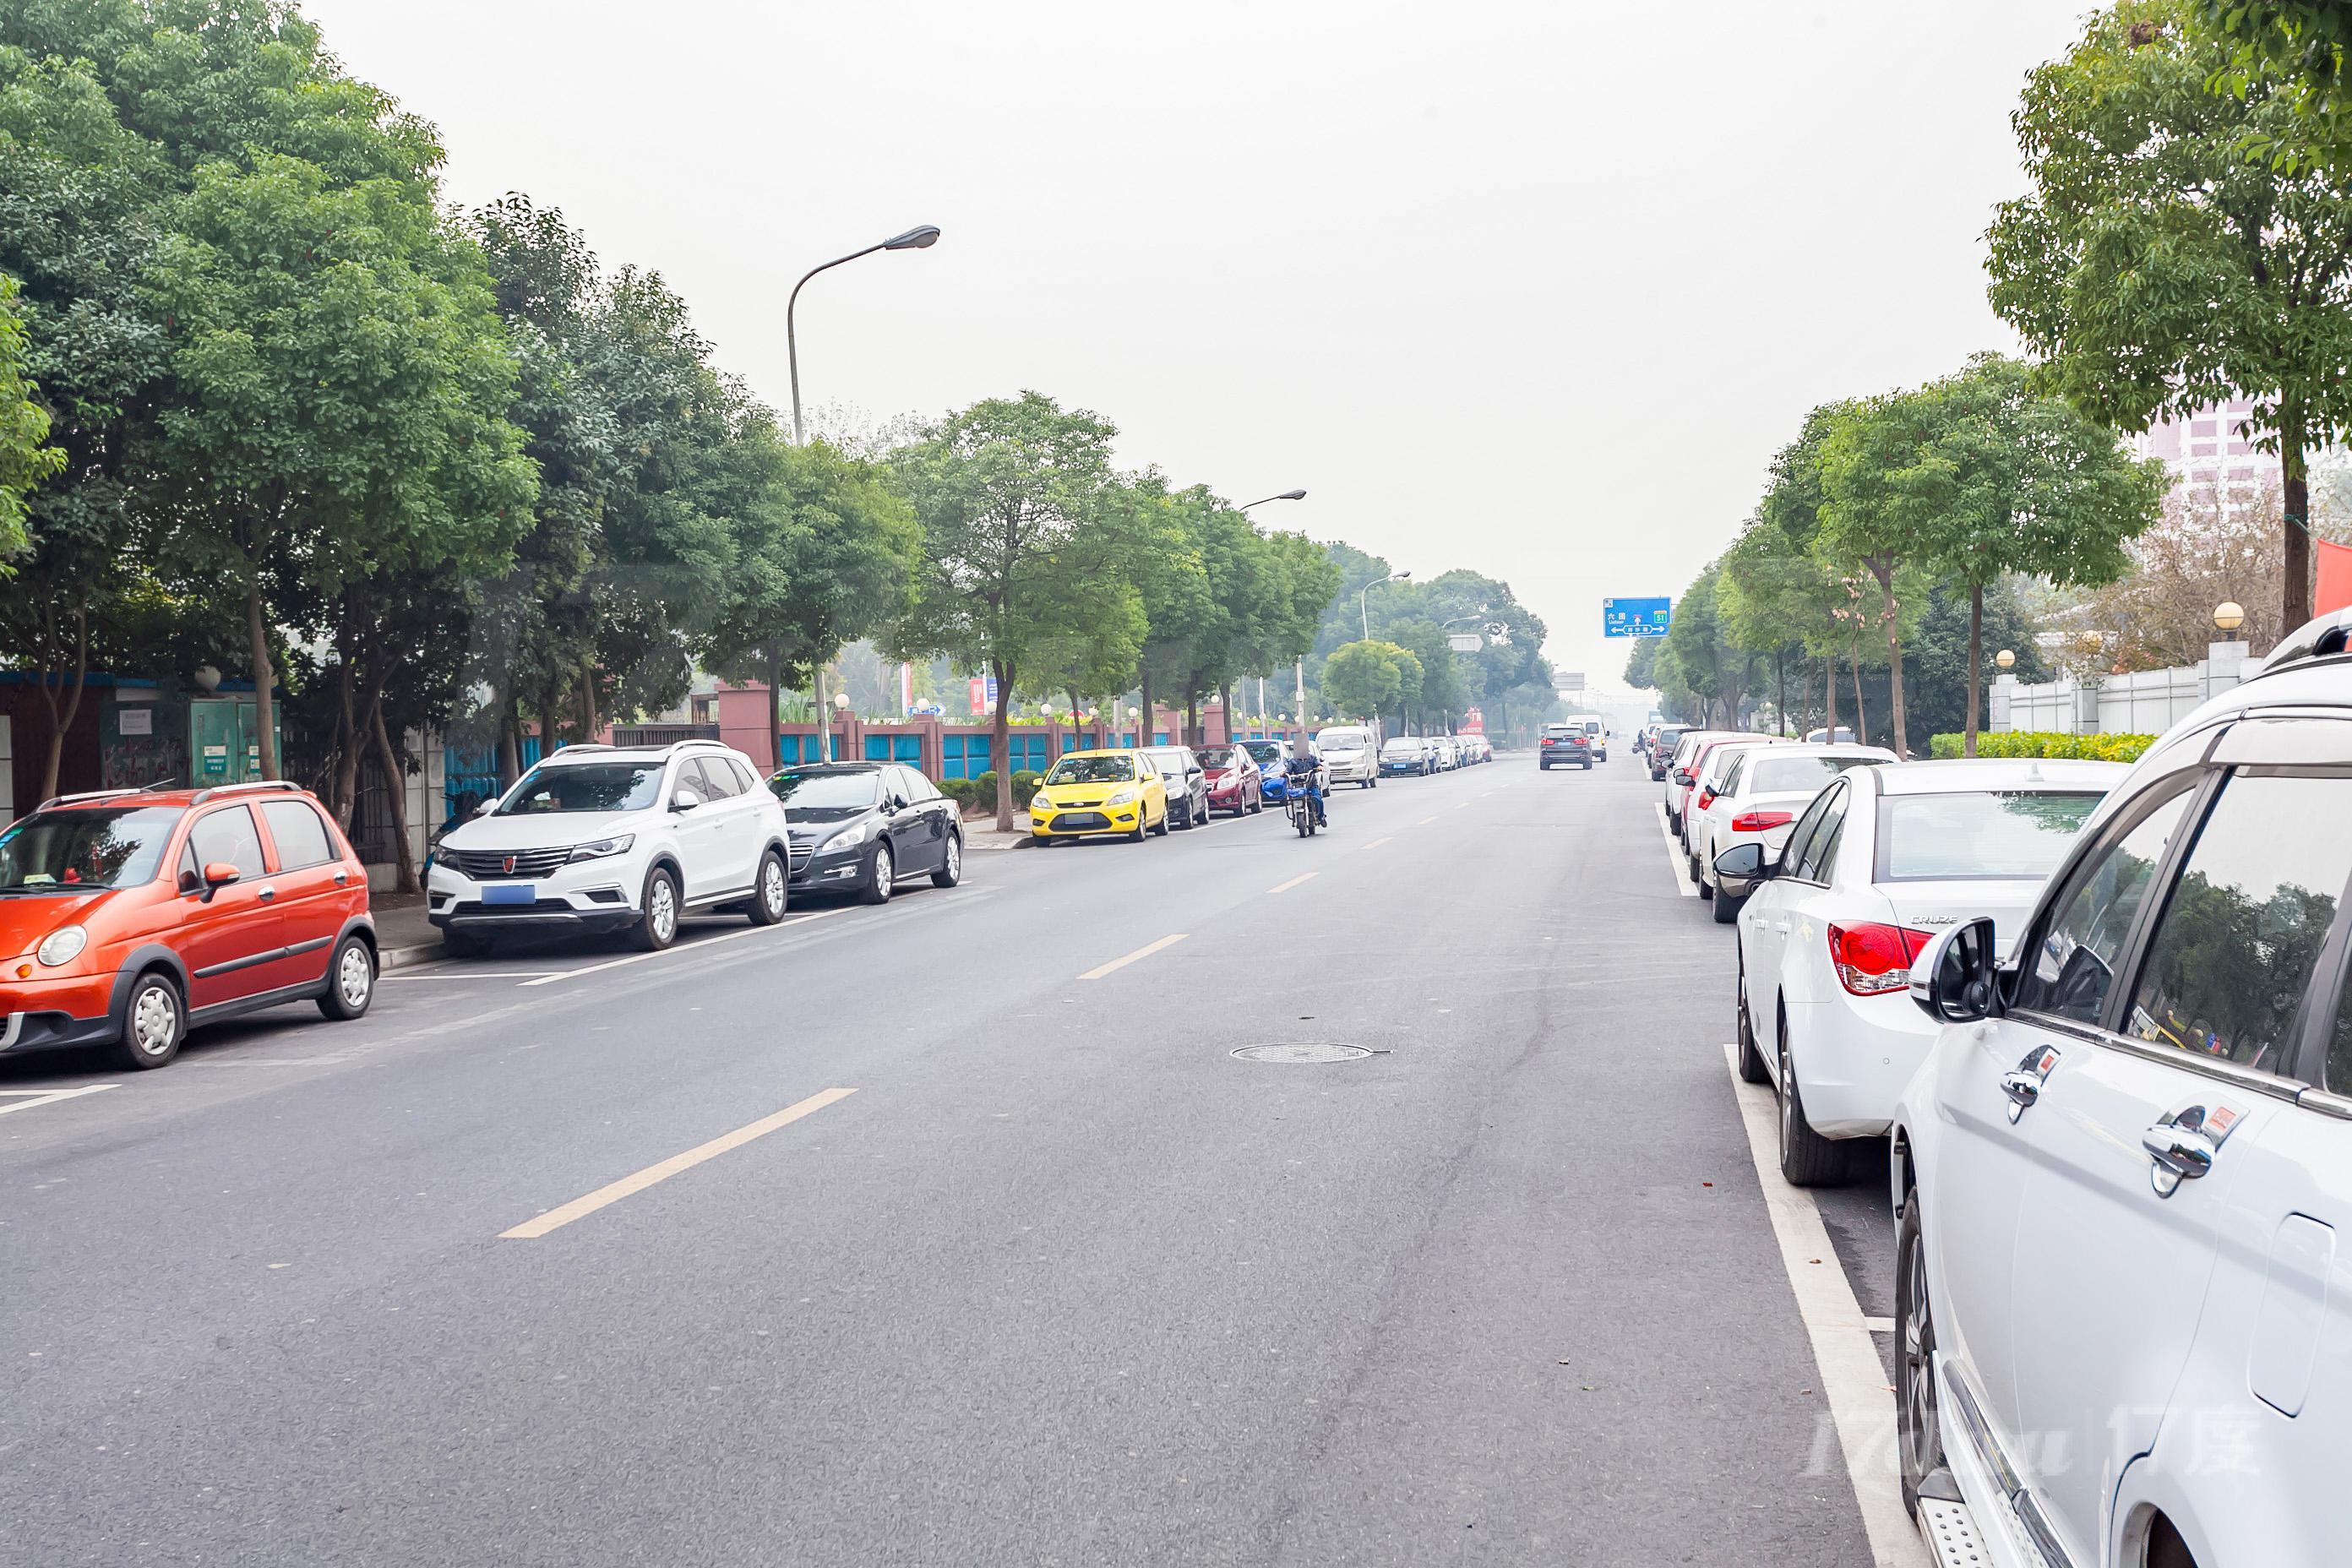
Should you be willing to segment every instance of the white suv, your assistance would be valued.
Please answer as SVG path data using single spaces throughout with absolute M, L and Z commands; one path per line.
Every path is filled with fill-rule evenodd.
M 1363 788 L 1377 788 L 1380 761 L 1370 731 L 1350 726 L 1324 728 L 1315 737 L 1316 749 L 1321 753 L 1331 784 L 1352 783 Z
M 428 915 L 452 955 L 478 953 L 498 932 L 630 930 L 641 947 L 656 951 L 673 942 L 682 913 L 715 910 L 745 912 L 755 924 L 772 924 L 786 912 L 789 878 L 787 820 L 782 802 L 761 784 L 747 756 L 715 742 L 693 741 L 660 747 L 569 746 L 544 759 L 501 796 L 441 837 L 427 873 Z

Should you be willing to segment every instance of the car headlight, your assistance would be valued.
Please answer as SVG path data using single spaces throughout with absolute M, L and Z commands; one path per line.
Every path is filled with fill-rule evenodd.
M 568 859 L 573 863 L 625 854 L 632 847 L 634 835 L 623 835 L 605 839 L 579 845 L 572 849 Z
M 60 966 L 69 962 L 83 951 L 87 943 L 87 931 L 79 925 L 69 925 L 52 932 L 38 947 L 36 955 L 40 963 L 46 966 Z
M 1106 805 L 1115 807 L 1130 805 L 1137 799 L 1138 792 L 1132 786 L 1116 791 L 1108 798 Z
M 876 825 L 873 817 L 860 819 L 829 837 L 824 846 L 829 848 L 853 847 L 864 842 L 873 834 Z

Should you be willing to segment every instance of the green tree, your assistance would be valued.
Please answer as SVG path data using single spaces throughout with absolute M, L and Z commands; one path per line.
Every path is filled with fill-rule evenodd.
M 47 409 L 35 400 L 35 389 L 26 376 L 26 332 L 16 304 L 17 287 L 14 279 L 0 274 L 0 574 L 8 572 L 8 559 L 25 547 L 26 493 L 64 467 L 66 454 L 47 444 L 51 423 Z
M 1989 234 L 1992 306 L 2043 360 L 2037 381 L 2097 419 L 2130 430 L 2242 394 L 2253 399 L 2252 435 L 2261 449 L 2277 453 L 2285 499 L 2281 535 L 2284 631 L 2309 619 L 2311 578 L 2306 455 L 2344 433 L 2352 412 L 2352 384 L 2340 373 L 2352 351 L 2352 204 L 2342 179 L 2324 167 L 2246 155 L 2249 143 L 2292 144 L 2300 133 L 2294 89 L 2267 58 L 2256 62 L 2239 96 L 2208 90 L 2239 64 L 2230 40 L 2185 26 L 2186 7 L 2170 0 L 2128 0 L 2097 15 L 2067 56 L 2033 71 L 2013 121 L 2032 191 L 2000 208 Z
M 1399 645 L 1377 640 L 1360 640 L 1338 647 L 1325 661 L 1320 689 L 1339 717 L 1367 718 L 1383 715 L 1398 708 L 1403 691 L 1405 664 L 1414 657 Z
M 2226 41 L 2234 50 L 2231 65 L 2209 85 L 2242 98 L 2273 85 L 2300 115 L 2302 136 L 2291 143 L 2260 137 L 2249 140 L 2248 150 L 2291 167 L 2309 157 L 2340 164 L 2352 150 L 2352 97 L 2347 97 L 2344 51 L 2352 38 L 2352 9 L 2338 0 L 2193 0 L 2190 15 L 2199 29 Z
M 1919 392 L 1896 392 L 1853 405 L 1832 418 L 1820 448 L 1821 501 L 1813 549 L 1832 572 L 1850 581 L 1854 567 L 1875 587 L 1877 605 L 1866 607 L 1859 594 L 1842 617 L 1854 630 L 1874 621 L 1882 636 L 1889 676 L 1890 743 L 1899 755 L 1908 755 L 1908 730 L 1902 659 L 1902 637 L 1907 605 L 1913 613 L 1926 584 L 1914 558 L 1919 551 L 1915 487 L 1906 481 L 1935 430 L 1931 400 Z M 1853 651 L 1858 664 L 1861 655 L 1858 638 Z
M 1108 421 L 1085 411 L 1064 412 L 1052 399 L 1033 392 L 979 403 L 930 426 L 923 439 L 894 455 L 891 467 L 923 530 L 923 557 L 912 605 L 898 635 L 901 651 L 943 653 L 995 675 L 998 694 L 993 721 L 996 757 L 1008 756 L 1009 709 L 1016 681 L 1049 658 L 1062 669 L 1076 667 L 1073 650 L 1087 650 L 1091 668 L 1132 666 L 1148 630 L 1141 594 L 1124 577 L 1089 575 L 1106 562 L 1124 557 L 1119 531 L 1134 502 L 1111 466 L 1110 444 L 1117 432 Z M 997 826 L 1011 831 L 1010 791 L 999 793 Z
M 1661 689 L 1672 697 L 1685 693 L 1699 710 L 1690 716 L 1700 722 L 1720 721 L 1718 727 L 1735 727 L 1755 675 L 1753 653 L 1738 643 L 1719 610 L 1720 563 L 1710 563 L 1678 599 L 1657 670 L 1662 680 L 1679 681 L 1680 689 L 1662 684 Z

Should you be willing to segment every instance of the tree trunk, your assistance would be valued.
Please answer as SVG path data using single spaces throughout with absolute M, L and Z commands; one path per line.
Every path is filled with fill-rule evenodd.
M 1834 649 L 1824 655 L 1825 689 L 1825 740 L 1834 742 L 1838 721 Z
M 357 718 L 352 673 L 355 651 L 345 638 L 338 647 L 339 734 L 335 763 L 331 776 L 330 808 L 342 832 L 349 837 L 354 809 L 359 757 L 368 747 Z M 350 628 L 348 607 L 341 630 L 347 634 Z
M 1195 746 L 1204 743 L 1200 739 L 1199 695 L 1196 688 L 1187 695 L 1184 730 L 1186 745 Z
M 1146 668 L 1139 672 L 1139 707 L 1141 717 L 1139 722 L 1137 742 L 1139 747 L 1149 745 L 1156 727 L 1156 709 L 1150 671 Z
M 1011 777 L 1009 742 L 1009 710 L 1012 699 L 1012 670 L 1000 661 L 993 666 L 998 684 L 998 694 L 993 715 L 993 756 L 999 779 L 996 793 L 995 826 L 999 832 L 1010 833 L 1013 829 L 1013 790 Z
M 510 784 L 520 777 L 520 725 L 518 699 L 510 689 L 501 696 L 499 703 L 499 734 L 498 763 L 500 778 Z
M 1776 646 L 1774 652 L 1776 689 L 1777 731 L 1785 738 L 1789 733 L 1789 717 L 1785 665 L 1785 646 Z
M 1892 734 L 1891 747 L 1901 760 L 1908 757 L 1906 711 L 1899 633 L 1899 604 L 1892 582 L 1893 565 L 1873 570 L 1881 585 L 1883 597 L 1882 619 L 1890 658 L 1890 699 Z
M 1861 675 L 1859 647 L 1859 617 L 1853 623 L 1850 653 L 1850 664 L 1855 705 L 1856 721 L 1853 727 L 1858 742 L 1867 742 L 1867 718 Z
M 37 798 L 44 801 L 57 795 L 67 734 L 77 717 L 86 687 L 89 645 L 87 609 L 76 607 L 76 653 L 73 675 L 62 708 L 47 671 L 40 672 L 38 683 L 51 720 L 42 784 Z
M 1223 742 L 1230 745 L 1234 739 L 1235 730 L 1232 700 L 1232 686 L 1230 680 L 1221 683 L 1219 689 L 1220 710 L 1224 728 Z
M 812 684 L 813 713 L 818 743 L 817 756 L 820 763 L 834 760 L 832 753 L 832 733 L 830 726 L 830 710 L 827 704 L 827 673 L 824 660 L 814 661 Z
M 783 665 L 781 643 L 772 642 L 768 647 L 766 702 L 768 736 L 773 766 L 780 771 L 783 765 L 781 731 L 781 710 Z
M 255 716 L 262 778 L 275 780 L 282 776 L 277 740 L 273 690 L 275 674 L 269 653 L 267 619 L 263 608 L 258 563 L 253 565 L 246 584 L 247 626 L 255 691 Z
M 599 711 L 595 668 L 593 658 L 583 659 L 582 668 L 581 710 L 582 725 L 579 738 L 583 743 L 593 742 L 601 727 Z
M 1981 584 L 1970 584 L 1970 624 L 1968 690 L 1963 751 L 1964 757 L 1977 757 L 1980 704 L 1983 590 Z
M 2297 409 L 2281 419 L 2281 463 L 2284 495 L 2284 514 L 2282 525 L 2283 613 L 2280 633 L 2282 639 L 2312 618 L 2312 552 L 2308 525 L 2309 496 L 2300 414 Z
M 384 781 L 396 859 L 395 892 L 414 895 L 421 890 L 409 840 L 405 813 L 405 775 L 383 721 L 380 694 L 371 706 L 370 721 L 377 760 Z

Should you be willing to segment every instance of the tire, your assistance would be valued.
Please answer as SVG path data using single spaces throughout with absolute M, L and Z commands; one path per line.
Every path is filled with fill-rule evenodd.
M 870 905 L 881 905 L 888 902 L 895 889 L 895 856 L 886 839 L 877 845 L 870 863 L 866 886 L 860 891 L 860 902 Z
M 643 951 L 658 952 L 667 948 L 676 941 L 679 909 L 678 889 L 676 877 L 664 866 L 656 865 L 648 870 L 641 897 L 639 920 L 632 930 L 632 942 Z
M 1148 823 L 1139 816 L 1136 826 L 1128 834 L 1124 836 L 1128 841 L 1138 844 L 1145 842 L 1148 836 Z
M 1246 815 L 1256 815 L 1261 814 L 1264 808 L 1264 801 L 1261 794 L 1251 800 L 1243 810 Z
M 165 1066 L 177 1056 L 188 1030 L 185 1005 L 175 982 L 163 971 L 150 971 L 137 978 L 126 1000 L 121 1033 L 111 1052 L 117 1064 L 130 1070 L 147 1070 Z
M 1895 1335 L 1896 1414 L 1901 1495 L 1907 1512 L 1917 1519 L 1920 1482 L 1945 1463 L 1940 1440 L 1940 1398 L 1935 1378 L 1936 1326 L 1924 1258 L 1924 1231 L 1916 1187 L 1906 1189 L 1897 1239 Z
M 754 880 L 754 894 L 747 907 L 748 919 L 753 926 L 769 926 L 778 923 L 783 917 L 789 906 L 789 876 L 783 859 L 772 848 L 762 858 Z
M 1738 997 L 1736 1005 L 1736 1036 L 1738 1047 L 1738 1074 L 1742 1081 L 1753 1085 L 1768 1085 L 1772 1081 L 1755 1037 L 1748 1000 L 1743 958 L 1738 984 Z
M 336 946 L 327 971 L 327 989 L 317 1000 L 318 1008 L 325 1018 L 339 1021 L 353 1021 L 365 1015 L 372 1002 L 377 971 L 374 955 L 368 943 L 356 934 L 348 934 Z
M 486 937 L 463 932 L 452 928 L 444 928 L 441 939 L 442 952 L 446 958 L 473 958 L 486 955 L 490 950 L 490 944 Z
M 1732 898 L 1715 889 L 1711 899 L 1714 922 L 1719 924 L 1734 924 L 1746 900 Z
M 1788 1047 L 1786 1018 L 1783 1011 L 1780 1016 L 1779 1059 L 1780 1073 L 1778 1118 L 1780 1166 L 1785 1180 L 1800 1188 L 1842 1184 L 1848 1175 L 1849 1152 L 1843 1142 L 1824 1138 L 1812 1130 L 1807 1120 Z
M 1163 814 L 1157 826 L 1150 830 L 1160 837 L 1166 837 L 1171 832 L 1169 813 L 1163 806 Z
M 962 849 L 960 833 L 950 831 L 944 847 L 942 867 L 930 875 L 934 886 L 942 889 L 953 888 L 960 883 L 962 867 Z

